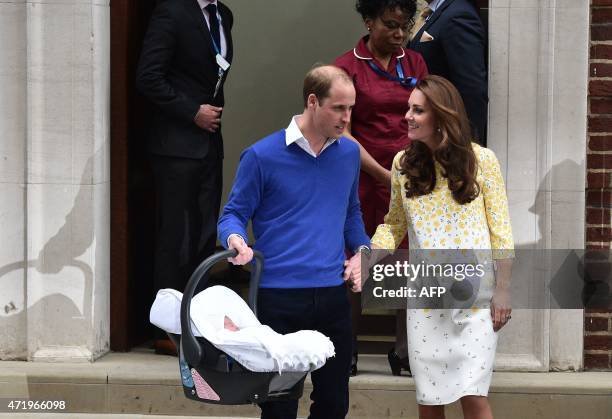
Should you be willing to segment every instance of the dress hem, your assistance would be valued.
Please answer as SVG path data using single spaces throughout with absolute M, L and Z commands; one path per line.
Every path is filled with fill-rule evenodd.
M 484 394 L 480 394 L 473 392 L 466 392 L 462 394 L 457 396 L 458 397 L 453 398 L 446 402 L 426 403 L 422 403 L 417 400 L 417 404 L 427 406 L 438 406 L 442 405 L 442 406 L 451 404 L 466 396 L 475 396 L 488 397 L 488 391 Z

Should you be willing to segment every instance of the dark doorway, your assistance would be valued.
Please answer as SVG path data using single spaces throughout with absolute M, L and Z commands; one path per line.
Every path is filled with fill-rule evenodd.
M 154 192 L 145 152 L 146 115 L 147 104 L 137 93 L 134 86 L 136 68 L 143 37 L 155 2 L 150 0 L 123 0 L 110 3 L 111 41 L 111 311 L 111 325 L 110 338 L 111 350 L 125 351 L 147 340 L 152 332 L 148 319 L 148 308 L 153 296 L 152 275 L 153 271 L 154 215 Z

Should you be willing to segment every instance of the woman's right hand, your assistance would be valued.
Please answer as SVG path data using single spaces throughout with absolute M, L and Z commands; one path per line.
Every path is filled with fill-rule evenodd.
M 385 185 L 386 188 L 390 189 L 391 187 L 391 171 L 384 168 L 384 167 L 380 166 L 380 168 L 377 173 L 376 177 L 375 177 L 378 182 L 384 185 Z
M 349 124 L 343 135 L 347 138 L 355 142 L 360 148 L 361 170 L 373 177 L 376 180 L 390 190 L 391 186 L 391 172 L 378 163 L 356 138 L 351 133 Z

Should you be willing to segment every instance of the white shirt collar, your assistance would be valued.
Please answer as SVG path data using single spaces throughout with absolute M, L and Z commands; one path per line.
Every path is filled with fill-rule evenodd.
M 198 3 L 201 9 L 203 9 L 209 5 L 209 4 L 213 4 L 218 7 L 217 0 L 197 0 Z
M 289 146 L 294 143 L 295 143 L 303 150 L 313 157 L 318 157 L 316 153 L 312 149 L 307 139 L 303 135 L 298 125 L 297 120 L 302 116 L 300 115 L 293 116 L 289 125 L 286 129 L 285 134 L 285 141 L 287 146 Z M 330 145 L 337 141 L 337 138 L 329 138 L 326 142 L 322 148 L 320 154 Z
M 432 11 L 433 12 L 439 8 L 445 0 L 433 0 L 428 6 Z

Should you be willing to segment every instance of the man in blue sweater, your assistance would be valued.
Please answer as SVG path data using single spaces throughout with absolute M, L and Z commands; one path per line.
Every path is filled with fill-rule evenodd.
M 262 252 L 265 260 L 259 291 L 258 308 L 260 321 L 283 334 L 305 329 L 317 330 L 329 337 L 335 346 L 336 357 L 329 359 L 324 367 L 312 373 L 313 390 L 311 397 L 310 419 L 333 419 L 346 417 L 349 405 L 348 384 L 352 349 L 350 311 L 344 279 L 354 292 L 361 289 L 359 253 L 369 251 L 369 239 L 364 230 L 358 196 L 359 150 L 355 143 L 341 136 L 350 119 L 355 100 L 355 90 L 351 80 L 341 69 L 331 66 L 318 66 L 308 72 L 304 81 L 304 113 L 293 117 L 288 127 L 261 140 L 243 151 L 230 197 L 218 224 L 219 239 L 224 246 L 238 250 L 238 256 L 231 260 L 235 264 L 247 264 L 252 258 L 252 250 L 245 242 L 247 223 L 251 220 L 256 243 L 254 248 Z M 297 417 L 298 401 L 261 403 L 262 419 L 284 419 Z M 345 270 L 345 248 L 355 253 Z

